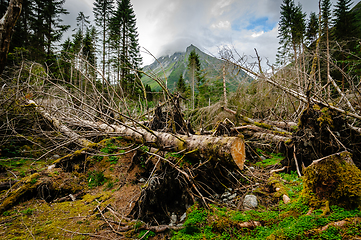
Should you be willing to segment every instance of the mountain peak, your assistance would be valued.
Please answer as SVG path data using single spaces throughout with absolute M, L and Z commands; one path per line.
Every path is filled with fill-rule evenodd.
M 199 48 L 198 48 L 192 44 L 186 48 L 186 53 L 188 53 L 192 51 L 192 50 L 199 51 L 200 51 Z

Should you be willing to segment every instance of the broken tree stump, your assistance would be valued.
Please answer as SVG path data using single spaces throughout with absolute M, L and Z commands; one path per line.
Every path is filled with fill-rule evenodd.
M 361 171 L 355 165 L 352 160 L 350 152 L 345 151 L 338 153 L 313 161 L 308 167 L 304 169 L 304 188 L 302 194 L 308 202 L 310 206 L 318 208 L 323 205 L 337 205 L 349 209 L 359 208 L 361 205 Z

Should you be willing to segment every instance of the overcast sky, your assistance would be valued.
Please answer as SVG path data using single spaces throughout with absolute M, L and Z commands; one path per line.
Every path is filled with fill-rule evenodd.
M 278 23 L 280 15 L 280 6 L 283 0 L 131 0 L 136 15 L 140 46 L 148 50 L 157 57 L 167 54 L 172 54 L 176 51 L 185 51 L 186 47 L 193 44 L 205 52 L 218 57 L 218 49 L 224 45 L 233 46 L 241 54 L 255 56 L 254 47 L 263 59 L 268 59 L 270 63 L 274 63 L 278 45 Z M 64 7 L 71 13 L 64 18 L 64 23 L 73 25 L 71 29 L 76 28 L 76 17 L 81 10 L 93 20 L 92 8 L 94 0 L 66 0 Z M 313 11 L 318 13 L 318 0 L 300 0 L 304 12 L 308 14 Z M 153 58 L 146 53 L 142 53 L 144 65 L 153 63 Z M 331 0 L 334 6 L 338 0 Z M 355 0 L 352 7 L 359 1 Z M 67 35 L 71 34 L 69 30 Z

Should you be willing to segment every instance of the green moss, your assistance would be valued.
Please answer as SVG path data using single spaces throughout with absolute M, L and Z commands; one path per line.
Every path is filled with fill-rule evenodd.
M 304 186 L 303 195 L 310 205 L 317 208 L 323 205 L 324 207 L 328 200 L 330 205 L 338 205 L 342 207 L 353 208 L 361 208 L 361 172 L 355 165 L 347 163 L 344 159 L 351 156 L 347 153 L 340 154 L 336 154 L 306 168 L 304 175 Z
M 277 154 L 271 153 L 271 158 L 267 158 L 267 159 L 260 161 L 262 162 L 257 162 L 255 165 L 263 168 L 268 166 L 275 165 L 279 163 L 284 159 L 284 156 L 280 153 Z
M 279 175 L 273 173 L 269 179 L 267 184 L 276 192 L 273 193 L 273 197 L 277 198 L 281 198 L 284 196 L 282 195 L 287 195 L 287 191 Z

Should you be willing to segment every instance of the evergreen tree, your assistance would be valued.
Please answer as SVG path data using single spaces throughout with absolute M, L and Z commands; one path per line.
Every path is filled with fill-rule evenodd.
M 77 18 L 76 17 L 77 25 L 79 28 L 82 34 L 83 36 L 84 34 L 84 29 L 87 30 L 87 25 L 90 24 L 89 17 L 90 16 L 85 16 L 83 12 L 81 12 L 83 11 L 79 12 Z
M 329 100 L 330 98 L 331 91 L 330 86 L 330 81 L 329 77 L 330 73 L 330 57 L 329 44 L 329 34 L 331 15 L 331 5 L 330 0 L 324 0 L 322 1 L 321 12 L 321 20 L 322 32 L 324 35 L 326 39 L 326 59 L 327 70 L 326 68 L 327 82 L 328 86 L 327 87 L 327 94 Z
M 311 43 L 313 43 L 317 38 L 318 33 L 319 29 L 319 24 L 318 17 L 315 12 L 311 12 L 309 21 L 308 22 L 306 34 L 307 40 Z
M 188 68 L 190 73 L 191 81 L 192 100 L 192 109 L 194 109 L 195 103 L 195 87 L 197 79 L 199 79 L 200 75 L 200 67 L 201 67 L 198 54 L 194 51 L 196 50 L 192 50 L 189 55 L 188 60 Z
M 111 47 L 114 51 L 113 63 L 117 74 L 117 79 L 123 90 L 133 95 L 141 89 L 141 85 L 139 83 L 139 78 L 137 70 L 139 69 L 142 61 L 140 54 L 138 40 L 138 35 L 136 25 L 136 20 L 132 5 L 131 6 L 130 0 L 117 0 L 117 9 L 110 21 L 110 25 L 111 33 L 110 31 Z
M 345 41 L 352 40 L 353 37 L 357 35 L 357 30 L 358 30 L 355 23 L 355 17 L 353 13 L 351 12 L 350 7 L 352 3 L 351 0 L 338 0 L 338 1 L 335 7 L 334 12 L 335 19 L 334 20 L 334 35 L 337 41 Z
M 186 90 L 186 84 L 182 74 L 181 74 L 177 83 L 177 91 L 181 93 L 184 93 Z
M 146 96 L 148 101 L 153 101 L 153 96 L 151 87 L 147 84 L 145 86 Z
M 33 15 L 31 19 L 31 29 L 33 33 L 31 40 L 31 45 L 36 52 L 37 50 L 38 59 L 44 58 L 52 54 L 52 50 L 54 43 L 60 41 L 63 34 L 70 26 L 68 25 L 62 25 L 61 23 L 63 20 L 59 17 L 63 14 L 69 14 L 62 6 L 66 0 L 35 0 Z
M 338 59 L 338 63 L 341 68 L 343 72 L 347 72 L 349 69 L 347 65 L 352 62 L 359 61 L 355 57 L 351 55 L 347 56 L 347 52 L 355 52 L 355 49 L 359 42 L 355 38 L 356 35 L 357 37 L 360 31 L 356 24 L 356 19 L 354 13 L 350 9 L 351 4 L 352 4 L 351 0 L 338 0 L 334 10 L 334 26 L 333 35 L 335 39 L 338 43 L 342 43 L 343 47 L 339 52 L 334 54 L 334 58 Z M 345 80 L 344 74 L 339 74 L 334 78 L 341 79 L 341 85 L 343 92 L 347 84 Z
M 95 0 L 93 10 L 94 15 L 96 24 L 100 29 L 99 33 L 101 34 L 101 40 L 102 48 L 101 52 L 102 56 L 102 72 L 103 76 L 105 75 L 106 61 L 106 49 L 107 37 L 109 33 L 109 23 L 112 11 L 114 0 Z
M 95 73 L 94 69 L 96 66 L 96 53 L 95 49 L 96 41 L 96 32 L 95 27 L 91 27 L 93 28 L 87 28 L 87 30 L 83 40 L 83 44 L 82 53 L 84 59 L 87 60 L 88 63 L 94 67 L 90 71 L 86 63 L 86 74 L 88 74 L 93 78 L 95 78 Z
M 293 50 L 295 63 L 297 60 L 297 51 L 302 43 L 303 43 L 305 31 L 305 15 L 302 11 L 301 5 L 296 6 L 293 0 L 283 0 L 281 7 L 281 15 L 279 25 L 279 33 L 278 38 L 280 39 L 279 42 L 281 44 L 281 48 L 278 56 L 282 56 L 286 57 L 287 62 L 289 56 L 288 52 L 291 47 Z
M 44 15 L 44 27 L 45 25 L 44 33 L 46 41 L 45 40 L 45 45 L 47 49 L 47 54 L 50 56 L 54 41 L 55 42 L 57 42 L 61 40 L 63 34 L 66 30 L 70 28 L 70 25 L 63 25 L 60 23 L 64 20 L 59 16 L 62 14 L 69 14 L 69 12 L 62 7 L 65 2 L 65 0 L 41 0 L 45 2 Z

